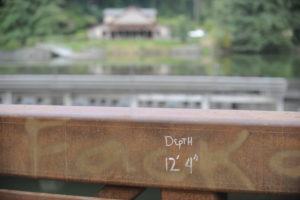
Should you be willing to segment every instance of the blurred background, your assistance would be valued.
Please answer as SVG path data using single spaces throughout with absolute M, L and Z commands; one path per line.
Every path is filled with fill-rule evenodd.
M 283 111 L 300 111 L 300 0 L 266 0 L 262 1 L 250 0 L 177 0 L 43 0 L 0 0 L 0 104 L 24 104 L 133 107 L 154 107 L 212 109 L 264 110 Z M 49 192 L 77 191 L 74 189 L 67 189 L 71 183 L 62 183 L 47 181 L 30 183 L 32 191 L 38 189 Z M 1 187 L 17 187 L 18 179 L 1 178 Z M 157 190 L 151 188 L 149 194 L 157 195 Z M 271 198 L 254 196 L 253 198 Z M 89 185 L 84 188 L 93 188 Z M 147 199 L 147 195 L 141 198 Z M 99 185 L 93 186 L 98 189 Z

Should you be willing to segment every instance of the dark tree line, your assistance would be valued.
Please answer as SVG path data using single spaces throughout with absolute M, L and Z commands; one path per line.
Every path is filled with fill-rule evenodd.
M 233 43 L 229 46 L 233 51 L 242 52 L 259 52 L 263 51 L 265 52 L 286 50 L 291 48 L 295 45 L 299 45 L 300 11 L 299 7 L 300 1 L 298 0 L 242 0 L 244 1 L 236 0 L 223 0 L 221 1 L 214 1 L 214 8 L 213 6 L 214 13 L 213 18 L 216 22 L 216 26 L 223 30 L 227 33 L 227 38 L 223 39 L 228 39 Z

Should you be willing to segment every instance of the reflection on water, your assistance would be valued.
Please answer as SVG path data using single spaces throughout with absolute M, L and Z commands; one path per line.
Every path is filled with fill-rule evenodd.
M 234 76 L 252 76 L 273 77 L 300 78 L 300 58 L 292 55 L 235 55 L 226 55 L 228 56 L 212 57 L 207 57 L 192 59 L 183 59 L 167 57 L 147 58 L 140 57 L 134 60 L 126 60 L 126 58 L 97 60 L 71 60 L 58 58 L 43 62 L 41 61 L 26 60 L 12 61 L 2 61 L 0 64 L 0 74 L 120 74 L 127 75 L 125 74 L 156 75 L 201 75 Z

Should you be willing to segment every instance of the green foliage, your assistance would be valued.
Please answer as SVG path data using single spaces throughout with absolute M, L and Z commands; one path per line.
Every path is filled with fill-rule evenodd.
M 79 15 L 78 9 L 74 8 L 65 10 L 67 7 L 65 0 L 36 0 L 32 1 L 12 0 L 3 0 L 3 5 L 0 9 L 0 44 L 2 48 L 9 49 L 13 49 L 27 45 L 32 45 L 37 41 L 39 41 L 46 37 L 54 35 L 68 34 L 73 33 L 79 29 L 87 26 L 87 25 L 96 23 L 96 18 L 90 15 Z
M 0 45 L 6 46 L 8 48 L 14 48 L 20 45 L 26 45 L 29 38 L 46 36 L 50 35 L 64 32 L 69 25 L 68 23 L 68 19 L 60 6 L 63 1 L 57 0 L 48 1 L 46 0 L 33 1 L 11 0 L 3 0 L 4 5 L 1 9 L 0 20 Z
M 55 35 L 77 35 L 74 39 L 84 39 L 84 32 L 87 27 L 101 22 L 103 9 L 111 7 L 125 7 L 133 5 L 139 7 L 153 7 L 158 10 L 159 18 L 159 22 L 168 26 L 172 29 L 173 36 L 184 42 L 187 38 L 187 31 L 196 27 L 200 24 L 203 26 L 219 47 L 232 51 L 239 52 L 256 52 L 279 51 L 293 48 L 296 45 L 300 45 L 300 0 L 180 0 L 180 1 L 168 0 L 101 0 L 0 0 L 0 48 L 11 49 L 18 48 L 21 46 L 32 45 L 37 42 L 42 41 Z
M 183 42 L 186 42 L 187 38 L 187 32 L 190 30 L 194 29 L 196 26 L 195 22 L 185 15 L 178 15 L 178 16 L 170 18 L 166 18 L 166 17 L 159 18 L 159 23 L 163 24 L 171 28 L 172 32 L 172 36 L 179 39 Z
M 298 0 L 290 0 L 288 1 L 290 5 L 289 4 L 290 10 L 289 8 L 290 14 L 290 19 L 291 26 L 293 29 L 293 40 L 294 44 L 298 45 L 299 47 L 300 43 L 300 9 L 300 1 Z
M 216 1 L 213 2 L 214 18 L 217 23 L 216 26 L 219 30 L 221 36 L 218 37 L 220 46 L 224 48 L 231 47 L 233 51 L 244 52 L 278 51 L 291 48 L 293 45 L 293 30 L 296 22 L 292 23 L 297 12 L 292 15 L 290 11 L 296 2 L 291 0 L 266 0 L 262 1 L 258 0 L 228 0 Z M 232 46 L 225 46 L 227 39 L 232 40 Z

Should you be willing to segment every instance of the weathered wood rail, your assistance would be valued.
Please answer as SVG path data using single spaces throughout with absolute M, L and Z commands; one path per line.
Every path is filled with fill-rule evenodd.
M 214 193 L 238 192 L 252 193 L 300 194 L 300 113 L 294 112 L 229 111 L 139 108 L 64 107 L 60 106 L 34 106 L 0 105 L 0 174 L 18 176 L 101 183 L 113 185 L 127 186 L 126 193 L 129 199 L 139 193 L 138 187 L 157 187 L 162 188 L 162 199 L 202 199 L 216 199 L 220 197 Z M 118 188 L 113 189 L 109 188 L 99 193 L 99 198 L 114 198 L 113 194 L 118 193 Z M 14 195 L 19 195 L 21 191 L 0 190 L 0 196 L 15 200 Z M 58 195 L 51 199 L 69 199 Z M 44 199 L 39 196 L 35 199 Z

